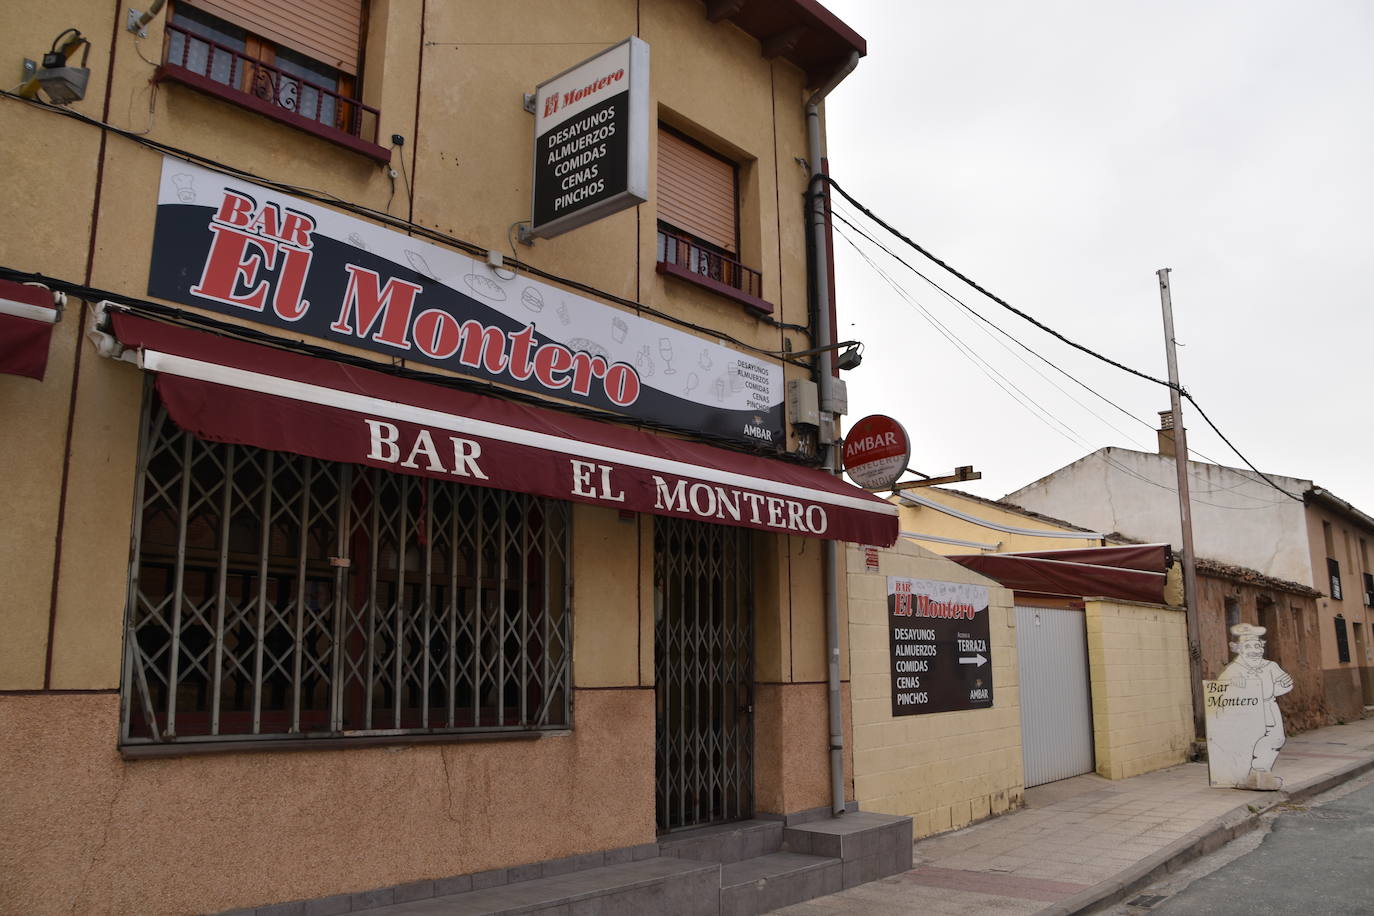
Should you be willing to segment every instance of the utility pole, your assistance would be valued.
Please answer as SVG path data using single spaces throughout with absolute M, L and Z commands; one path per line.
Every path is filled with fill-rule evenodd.
M 1182 534 L 1183 574 L 1191 693 L 1194 730 L 1194 756 L 1202 756 L 1198 752 L 1205 748 L 1205 723 L 1202 687 L 1201 653 L 1194 543 L 1187 469 L 1188 455 L 1185 430 L 1182 417 L 1182 402 L 1176 354 L 1176 346 L 1168 267 L 1157 271 L 1160 287 L 1171 402 L 1177 484 Z

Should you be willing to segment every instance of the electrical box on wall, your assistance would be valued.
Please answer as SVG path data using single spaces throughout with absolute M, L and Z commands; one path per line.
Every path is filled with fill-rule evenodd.
M 792 379 L 786 383 L 786 410 L 791 423 L 801 425 L 818 426 L 820 421 L 819 413 L 817 385 L 812 381 L 805 379 Z
M 822 409 L 826 410 L 838 416 L 848 415 L 847 385 L 845 381 L 837 378 L 832 381 L 832 397 L 830 403 L 822 405 Z

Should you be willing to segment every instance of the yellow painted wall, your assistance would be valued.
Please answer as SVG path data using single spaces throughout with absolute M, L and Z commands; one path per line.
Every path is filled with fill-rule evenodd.
M 1089 600 L 1085 607 L 1097 772 L 1106 778 L 1121 779 L 1184 762 L 1193 736 L 1186 619 L 1182 610 L 1130 602 Z
M 915 837 L 946 831 L 1021 805 L 1024 790 L 1014 618 L 1011 592 L 967 569 L 910 543 L 902 542 L 890 550 L 879 551 L 879 570 L 866 569 L 863 548 L 851 547 L 847 552 L 853 703 L 854 776 L 856 797 L 862 810 L 913 816 Z M 892 575 L 988 586 L 994 706 L 990 709 L 895 717 L 891 715 L 891 676 L 886 577 Z
M 921 546 L 942 555 L 1063 549 L 1102 546 L 1101 538 L 1079 537 L 1050 537 L 1004 532 L 960 519 L 929 507 L 901 505 L 894 497 L 893 502 L 899 504 L 901 531 L 929 535 L 995 546 L 990 550 L 981 550 L 975 547 L 946 544 L 935 541 L 911 538 Z M 1071 528 L 1038 519 L 937 487 L 930 487 L 915 491 L 921 496 L 979 519 L 1018 529 L 1054 532 L 1073 532 Z

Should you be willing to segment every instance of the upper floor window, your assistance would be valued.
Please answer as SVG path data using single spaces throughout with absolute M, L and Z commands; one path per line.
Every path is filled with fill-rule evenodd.
M 734 299 L 757 311 L 772 312 L 773 306 L 762 299 L 761 273 L 744 265 L 740 259 L 739 165 L 664 126 L 658 133 L 658 172 L 657 179 L 659 272 L 683 278 Z
M 1342 591 L 1339 561 L 1333 558 L 1327 557 L 1327 563 L 1330 591 L 1330 598 L 1337 600 L 1342 600 Z
M 166 28 L 166 57 L 156 77 L 176 80 L 383 160 L 389 159 L 389 152 L 376 145 L 377 111 L 361 102 L 357 94 L 363 19 L 363 0 L 317 0 L 287 5 L 266 5 L 246 0 L 181 0 L 173 9 Z

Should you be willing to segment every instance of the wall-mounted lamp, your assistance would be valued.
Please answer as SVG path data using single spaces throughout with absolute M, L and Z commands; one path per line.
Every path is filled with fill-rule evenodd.
M 41 66 L 36 66 L 30 61 L 25 61 L 25 69 L 31 76 L 19 89 L 18 94 L 26 98 L 36 98 L 40 88 L 53 104 L 65 105 L 84 98 L 90 74 L 86 66 L 91 44 L 76 28 L 68 28 L 54 39 L 49 52 L 43 55 Z M 84 48 L 80 67 L 68 66 L 68 60 L 78 48 Z
M 798 351 L 773 351 L 771 355 L 791 357 L 803 357 L 843 348 L 847 348 L 835 358 L 835 366 L 841 370 L 848 370 L 856 368 L 861 364 L 864 346 L 860 341 L 850 340 L 824 346 Z

